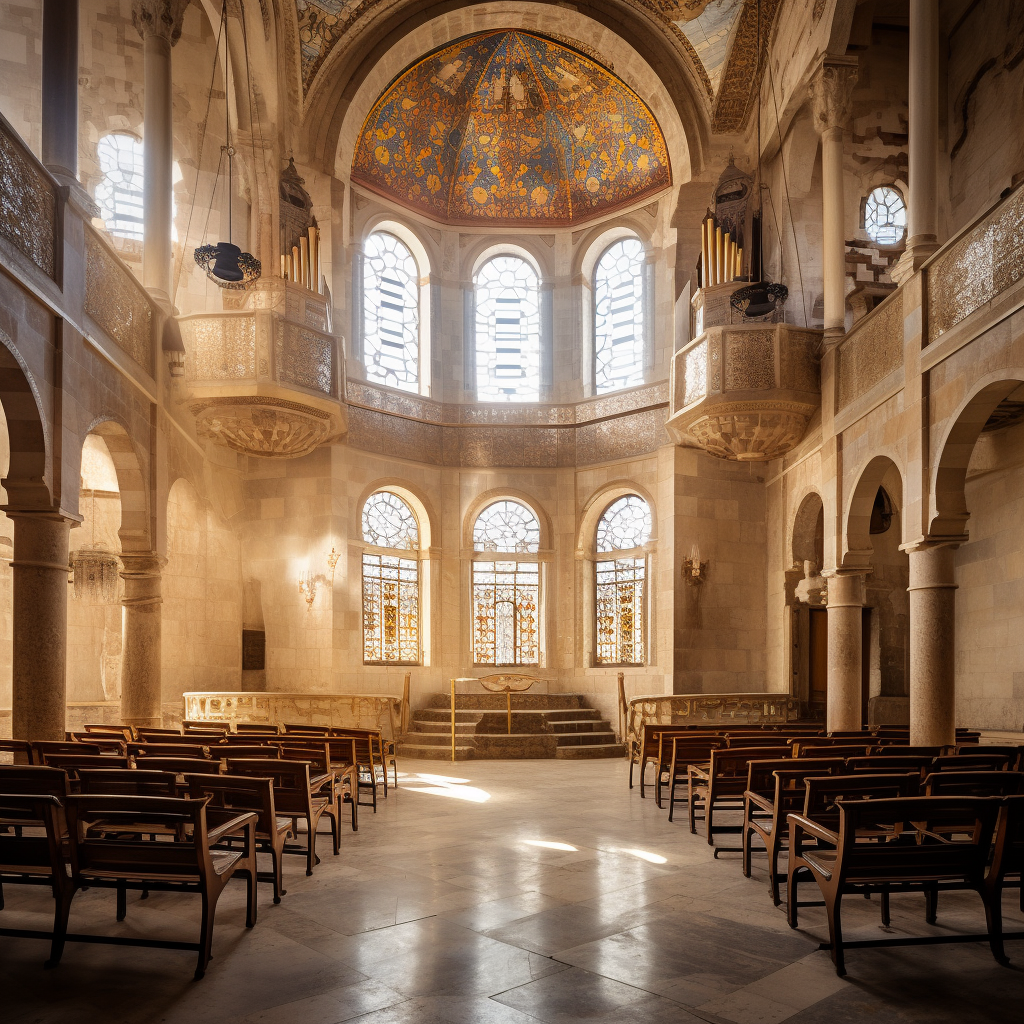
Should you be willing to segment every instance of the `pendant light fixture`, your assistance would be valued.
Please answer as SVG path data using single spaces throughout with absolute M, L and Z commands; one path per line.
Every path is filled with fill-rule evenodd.
M 224 41 L 225 111 L 226 143 L 222 148 L 222 158 L 218 168 L 218 176 L 223 162 L 223 156 L 227 155 L 228 241 L 219 241 L 216 245 L 205 244 L 195 248 L 194 259 L 210 279 L 220 287 L 227 289 L 243 289 L 254 283 L 261 275 L 261 262 L 250 253 L 242 251 L 232 240 L 233 159 L 236 152 L 231 143 L 231 136 L 228 98 L 230 94 L 230 59 L 227 28 L 227 4 L 225 0 L 222 6 L 221 35 Z M 253 163 L 255 167 L 255 143 L 253 143 Z M 250 86 L 250 102 L 255 102 Z M 214 201 L 211 196 L 211 210 Z M 215 65 L 218 54 L 214 56 Z

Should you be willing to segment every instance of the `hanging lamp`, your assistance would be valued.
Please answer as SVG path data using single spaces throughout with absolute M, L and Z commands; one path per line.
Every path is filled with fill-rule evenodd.
M 207 277 L 223 289 L 243 289 L 254 283 L 261 275 L 261 261 L 250 253 L 242 251 L 232 240 L 233 159 L 236 151 L 231 143 L 229 108 L 230 61 L 228 49 L 227 24 L 227 0 L 222 4 L 221 33 L 224 39 L 225 55 L 225 109 L 226 143 L 221 152 L 227 156 L 228 220 L 228 241 L 219 241 L 216 245 L 205 244 L 196 248 L 194 254 L 195 261 L 204 271 Z M 253 143 L 253 161 L 255 166 L 255 143 Z M 252 96 L 250 82 L 250 102 L 256 102 Z M 213 203 L 211 196 L 211 212 Z

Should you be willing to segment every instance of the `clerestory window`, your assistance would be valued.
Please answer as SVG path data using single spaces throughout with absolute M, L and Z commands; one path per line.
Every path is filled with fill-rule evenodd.
M 479 271 L 475 280 L 476 396 L 480 402 L 517 402 L 538 401 L 540 397 L 540 302 L 538 275 L 527 261 L 513 255 L 502 255 L 490 259 Z
M 645 254 L 643 244 L 633 237 L 615 243 L 605 251 L 594 270 L 594 291 L 595 333 L 594 358 L 595 388 L 599 394 L 643 384 L 644 379 L 644 357 L 645 335 L 644 312 L 644 274 Z
M 97 147 L 97 155 L 102 177 L 96 188 L 95 199 L 107 229 L 114 236 L 138 240 L 143 240 L 143 143 L 133 136 L 121 133 L 112 133 L 101 138 Z
M 403 390 L 416 392 L 420 390 L 419 270 L 411 252 L 401 240 L 389 232 L 379 231 L 370 235 L 364 246 L 363 271 L 363 350 L 367 379 Z

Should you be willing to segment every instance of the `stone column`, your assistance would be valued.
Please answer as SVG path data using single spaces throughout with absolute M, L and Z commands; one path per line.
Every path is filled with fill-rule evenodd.
M 831 58 L 822 65 L 811 85 L 815 123 L 822 137 L 823 213 L 823 241 L 822 248 L 825 344 L 835 344 L 845 332 L 845 215 L 843 177 L 844 129 L 851 113 L 853 87 L 857 79 L 857 58 Z
M 70 520 L 54 512 L 29 512 L 7 511 L 14 524 L 12 572 L 13 580 L 13 737 L 30 740 L 63 740 L 65 735 L 66 689 L 67 605 Z
M 42 161 L 49 171 L 63 184 L 77 183 L 78 169 L 78 96 L 79 50 L 78 39 L 79 5 L 77 0 L 44 0 L 43 10 L 42 57 L 42 134 L 41 143 Z
M 190 0 L 132 0 L 132 21 L 144 41 L 144 209 L 143 283 L 158 300 L 169 301 L 171 288 L 171 261 L 173 129 L 171 81 L 171 48 L 180 36 L 184 12 Z
M 913 272 L 938 247 L 938 188 L 939 74 L 939 6 L 932 0 L 910 0 L 909 83 L 909 179 L 907 249 L 904 261 L 911 264 Z
M 912 745 L 936 746 L 955 743 L 955 613 L 954 546 L 922 546 L 909 549 L 910 593 L 910 741 Z
M 160 727 L 162 723 L 161 700 L 161 606 L 162 602 L 161 575 L 166 559 L 152 553 L 122 554 L 121 576 L 124 581 L 121 715 L 123 723 L 143 727 Z
M 827 730 L 853 731 L 862 729 L 862 645 L 863 573 L 838 569 L 828 574 L 827 620 L 828 634 L 827 673 Z

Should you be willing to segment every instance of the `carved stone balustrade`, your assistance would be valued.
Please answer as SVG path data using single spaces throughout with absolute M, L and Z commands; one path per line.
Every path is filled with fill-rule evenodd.
M 187 316 L 179 319 L 186 352 L 187 404 L 196 421 L 197 435 L 245 454 L 269 458 L 298 458 L 347 430 L 341 345 L 331 331 L 329 303 L 323 296 L 291 283 L 275 281 L 253 295 L 253 308 Z
M 710 328 L 674 355 L 670 388 L 670 415 L 665 428 L 680 445 L 700 448 L 717 457 L 742 461 L 765 461 L 781 457 L 802 441 L 808 422 L 820 404 L 819 349 L 822 331 L 761 323 Z

